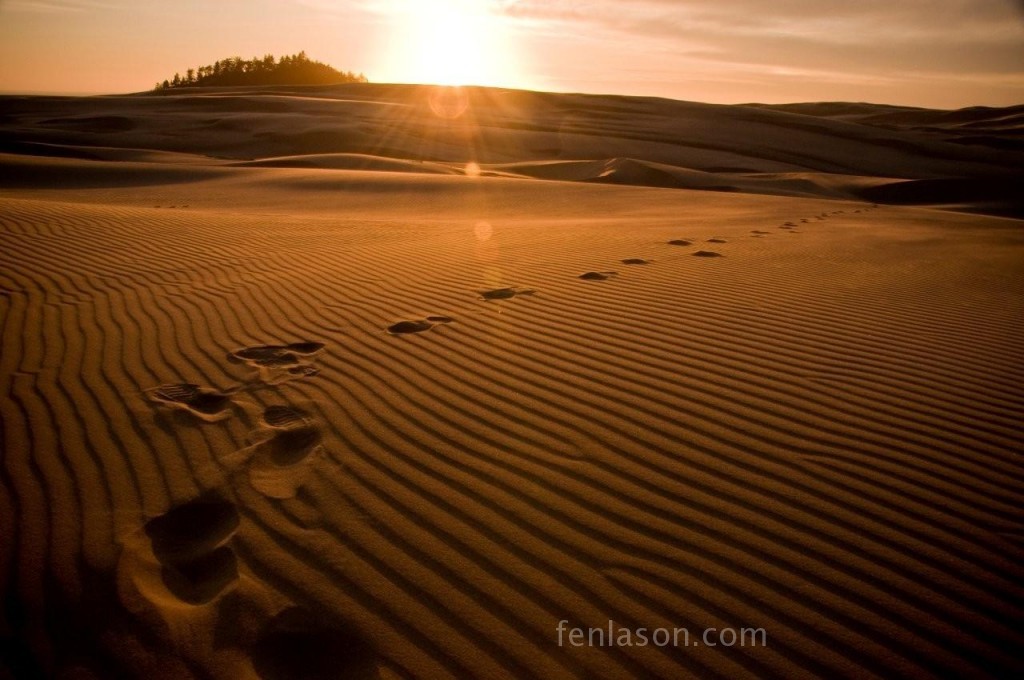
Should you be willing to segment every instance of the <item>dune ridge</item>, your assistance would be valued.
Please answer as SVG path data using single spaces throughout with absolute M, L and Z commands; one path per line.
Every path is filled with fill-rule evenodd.
M 157 93 L 85 98 L 0 96 L 0 152 L 113 160 L 141 159 L 140 150 L 166 160 L 206 155 L 208 164 L 250 167 L 307 167 L 429 173 L 459 172 L 471 161 L 483 172 L 561 180 L 864 200 L 886 203 L 945 206 L 954 209 L 1016 217 L 1024 215 L 1016 189 L 1021 180 L 1020 107 L 938 111 L 877 105 L 836 103 L 726 106 L 638 97 L 544 93 L 486 88 L 444 90 L 423 86 L 358 84 L 333 86 L 182 89 Z M 907 185 L 906 180 L 939 181 Z
M 3 455 L 0 468 L 0 587 L 12 603 L 3 614 L 3 652 L 30 671 L 170 677 L 280 678 L 292 675 L 395 678 L 876 677 L 1008 677 L 1022 670 L 1021 418 L 1024 407 L 1022 238 L 1017 220 L 841 199 L 568 180 L 560 168 L 495 166 L 491 177 L 439 158 L 434 172 L 390 172 L 331 156 L 242 168 L 236 161 L 110 160 L 8 154 L 6 167 L 61 167 L 63 174 L 0 181 L 0 370 Z M 579 627 L 764 628 L 768 645 L 755 647 L 558 646 L 560 620 Z M 647 100 L 567 97 L 595 118 L 645 110 Z M 596 160 L 590 169 L 643 173 L 659 166 Z M 226 93 L 203 106 L 245 108 L 245 96 Z M 408 90 L 370 87 L 367 97 L 408 95 Z M 513 93 L 535 107 L 560 99 Z M 99 102 L 134 109 L 137 97 Z M 138 110 L 168 105 L 155 97 Z

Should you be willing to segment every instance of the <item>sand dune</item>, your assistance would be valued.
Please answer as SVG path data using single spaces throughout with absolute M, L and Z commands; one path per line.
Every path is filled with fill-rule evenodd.
M 1015 154 L 941 142 L 816 114 L 624 98 L 473 90 L 462 118 L 434 116 L 422 87 L 366 86 L 78 99 L 5 98 L 0 163 L 0 366 L 3 455 L 0 461 L 0 652 L 14 673 L 73 676 L 463 678 L 1011 677 L 1023 671 L 1022 422 L 1024 407 L 1024 240 L 1018 220 L 859 199 L 977 207 L 971 195 L 947 196 L 943 183 L 1009 175 Z M 557 636 L 562 621 L 579 628 L 688 628 L 692 646 L 575 646 Z M 763 628 L 766 645 L 709 646 L 699 636 L 706 629 Z
M 427 86 L 357 85 L 331 87 L 219 89 L 93 98 L 0 97 L 6 116 L 0 120 L 0 151 L 109 160 L 147 160 L 138 154 L 175 152 L 183 162 L 198 154 L 251 166 L 306 167 L 447 173 L 472 160 L 485 172 L 516 172 L 517 167 L 528 177 L 666 187 L 864 199 L 857 187 L 901 180 L 972 180 L 958 185 L 964 197 L 946 205 L 940 192 L 933 203 L 1017 217 L 1024 214 L 1016 187 L 1021 181 L 1021 107 L 999 109 L 977 108 L 951 112 L 860 104 L 819 104 L 724 106 L 656 99 L 590 95 L 561 95 L 480 88 L 441 93 Z M 837 188 L 836 175 L 850 178 Z M 130 155 L 115 158 L 113 148 Z M 975 187 L 987 186 L 975 199 Z

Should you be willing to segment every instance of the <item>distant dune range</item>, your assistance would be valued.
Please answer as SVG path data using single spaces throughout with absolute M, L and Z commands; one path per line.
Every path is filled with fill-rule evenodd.
M 228 89 L 84 98 L 0 97 L 0 588 L 0 677 L 301 678 L 494 678 L 1015 677 L 1024 673 L 1024 467 L 1024 234 L 1019 193 L 1021 108 L 946 112 L 857 104 L 717 106 L 655 99 L 468 89 L 465 98 L 419 86 L 356 85 L 340 87 Z M 690 628 L 691 647 L 558 646 L 561 620 L 571 627 Z M 701 630 L 763 627 L 768 646 L 707 646 Z
M 429 87 L 361 84 L 329 87 L 197 88 L 168 92 L 94 98 L 0 97 L 0 152 L 104 161 L 174 162 L 156 150 L 203 156 L 202 164 L 222 165 L 241 160 L 245 166 L 383 170 L 450 173 L 463 170 L 449 165 L 473 160 L 486 173 L 557 180 L 866 200 L 892 204 L 934 205 L 1018 217 L 1024 215 L 1024 199 L 1020 198 L 1024 161 L 1024 106 L 944 111 L 864 104 L 817 104 L 725 106 L 632 97 L 555 94 L 475 88 L 466 88 L 463 102 L 448 94 L 435 100 L 433 109 L 452 116 L 466 105 L 466 113 L 453 120 L 431 115 Z M 31 184 L 33 175 L 16 166 L 9 172 Z

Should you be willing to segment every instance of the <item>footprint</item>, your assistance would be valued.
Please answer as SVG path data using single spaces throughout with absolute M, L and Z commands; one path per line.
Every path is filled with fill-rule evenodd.
M 278 366 L 286 364 L 295 364 L 300 363 L 301 359 L 314 356 L 324 348 L 323 343 L 309 342 L 303 342 L 284 345 L 265 345 L 243 348 L 230 353 L 230 357 L 260 366 Z
M 168 590 L 184 602 L 196 605 L 209 603 L 223 593 L 239 579 L 237 560 L 234 552 L 229 546 L 221 546 L 208 553 L 190 560 L 162 565 L 161 577 Z
M 290 467 L 303 461 L 319 448 L 322 441 L 322 436 L 318 429 L 310 424 L 304 426 L 287 428 L 278 433 L 270 440 L 270 444 L 267 448 L 268 459 L 275 467 Z
M 217 494 L 205 494 L 197 499 L 176 507 L 146 523 L 143 529 L 150 540 L 153 553 L 160 565 L 160 575 L 166 588 L 179 599 L 190 604 L 203 604 L 211 601 L 229 588 L 238 578 L 237 560 L 233 551 L 227 544 L 238 528 L 239 516 L 235 507 Z
M 790 221 L 786 221 L 782 226 L 782 228 L 792 228 L 797 226 L 796 224 Z
M 288 406 L 273 405 L 266 408 L 262 416 L 262 420 L 267 426 L 277 428 L 288 428 L 299 427 L 307 425 L 309 421 L 303 412 Z
M 692 253 L 693 256 L 702 257 L 723 257 L 720 253 L 712 251 L 704 251 L 703 250 Z
M 393 335 L 401 335 L 419 333 L 426 331 L 438 324 L 445 324 L 452 323 L 454 320 L 450 317 L 435 315 L 419 320 L 404 320 L 391 325 L 387 328 L 387 332 Z
M 707 240 L 708 243 L 712 243 L 721 244 L 727 243 L 728 242 L 724 239 L 718 238 L 712 238 Z
M 488 300 L 502 300 L 524 295 L 532 295 L 536 291 L 529 289 L 523 289 L 516 287 L 506 287 L 485 291 L 481 291 L 480 294 L 481 299 Z
M 261 416 L 261 426 L 252 437 L 255 442 L 241 452 L 250 459 L 248 470 L 250 483 L 256 490 L 271 498 L 284 499 L 293 497 L 310 473 L 314 456 L 323 450 L 323 436 L 315 420 L 304 412 L 293 407 L 273 405 L 266 408 Z
M 770 233 L 770 232 L 762 230 L 752 230 L 751 233 L 757 235 L 766 235 Z
M 579 275 L 579 279 L 590 281 L 604 281 L 613 277 L 618 273 L 613 271 L 603 272 L 596 272 L 592 271 Z
M 420 320 L 416 321 L 403 321 L 393 324 L 386 329 L 392 335 L 403 334 L 409 334 L 423 332 L 433 327 L 433 324 L 425 320 Z
M 225 419 L 231 416 L 230 406 L 231 402 L 227 394 L 191 383 L 179 383 L 160 386 L 147 390 L 152 401 L 173 408 L 183 410 L 207 422 L 214 422 Z
M 621 264 L 632 265 L 644 265 L 648 264 L 652 261 L 639 258 L 628 258 L 621 260 Z
M 150 538 L 155 555 L 164 562 L 191 558 L 208 552 L 220 545 L 234 533 L 239 523 L 239 516 L 234 506 L 216 493 L 208 493 L 194 500 L 174 508 L 146 523 L 145 532 Z
M 301 607 L 293 606 L 282 611 L 265 624 L 255 642 L 250 654 L 256 674 L 263 680 L 321 679 L 348 678 L 367 680 L 380 677 L 377 656 L 372 646 L 357 631 L 332 621 L 328 621 Z
M 692 241 L 684 239 L 674 239 L 676 240 L 671 240 L 667 242 L 668 245 L 679 246 L 688 246 L 692 245 Z
M 257 370 L 261 382 L 268 384 L 278 384 L 294 378 L 309 377 L 319 373 L 319 368 L 313 365 L 317 357 L 325 347 L 324 343 L 306 341 L 282 345 L 260 345 L 243 348 L 230 352 L 227 358 L 234 363 L 243 363 Z

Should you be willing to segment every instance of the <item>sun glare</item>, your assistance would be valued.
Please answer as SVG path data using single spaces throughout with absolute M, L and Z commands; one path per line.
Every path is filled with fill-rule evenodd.
M 510 28 L 492 9 L 492 3 L 485 0 L 394 0 L 386 6 L 391 23 L 391 35 L 384 61 L 384 80 L 395 82 L 423 83 L 454 86 L 461 85 L 489 85 L 522 86 Z

